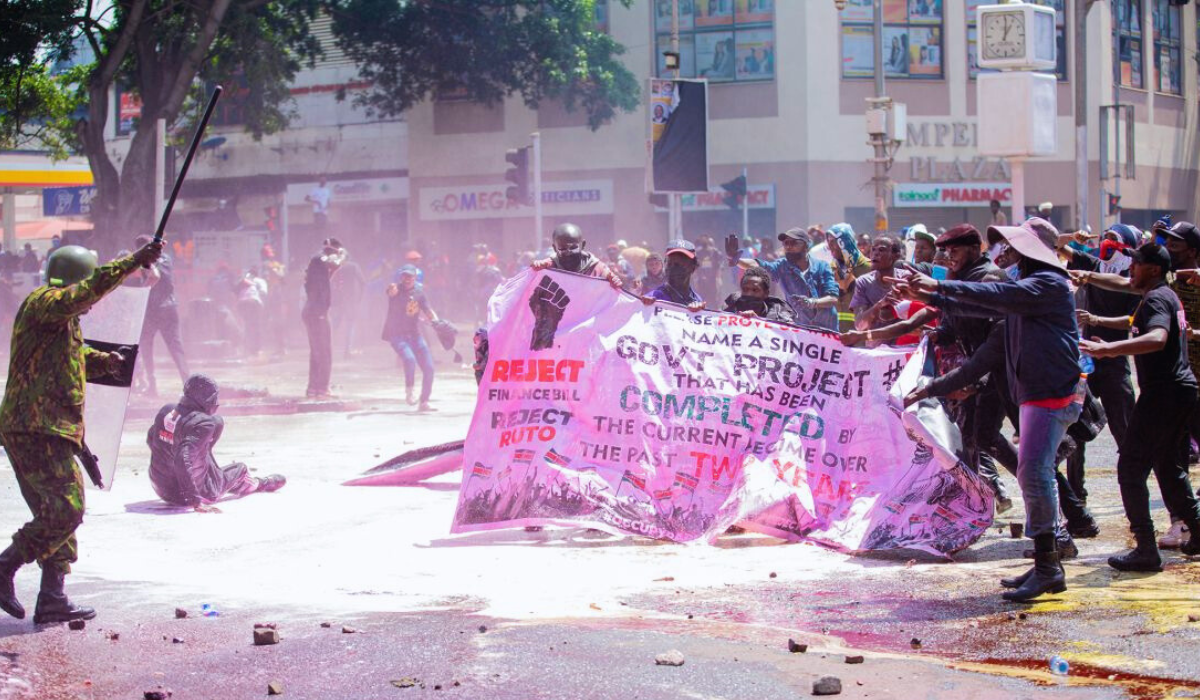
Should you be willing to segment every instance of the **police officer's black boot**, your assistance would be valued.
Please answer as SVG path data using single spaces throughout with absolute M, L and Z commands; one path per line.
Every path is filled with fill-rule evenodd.
M 1015 602 L 1027 602 L 1045 593 L 1060 593 L 1066 590 L 1065 575 L 1056 546 L 1054 533 L 1035 536 L 1035 565 L 1029 574 L 1017 589 L 1005 592 L 1002 597 L 1007 600 Z
M 11 545 L 0 554 L 0 608 L 10 615 L 18 619 L 24 619 L 26 612 L 22 605 L 17 598 L 15 594 L 14 578 L 17 570 L 25 563 L 18 554 L 14 545 Z
M 41 590 L 38 597 L 33 620 L 37 624 L 48 624 L 91 619 L 96 616 L 95 610 L 87 607 L 78 607 L 69 601 L 64 591 L 65 573 L 56 567 L 42 566 Z
M 1137 545 L 1134 550 L 1124 555 L 1109 557 L 1108 562 L 1111 567 L 1123 571 L 1154 572 L 1162 572 L 1162 561 L 1153 530 L 1135 533 Z

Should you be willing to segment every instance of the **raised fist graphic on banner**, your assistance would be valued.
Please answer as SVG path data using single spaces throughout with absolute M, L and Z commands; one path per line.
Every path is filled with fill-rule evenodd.
M 553 346 L 558 325 L 569 302 L 570 298 L 560 286 L 548 276 L 543 276 L 530 298 L 529 303 L 535 319 L 531 340 L 530 350 L 548 349 Z

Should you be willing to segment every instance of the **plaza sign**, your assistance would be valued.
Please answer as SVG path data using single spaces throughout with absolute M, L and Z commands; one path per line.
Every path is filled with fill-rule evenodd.
M 534 209 L 528 202 L 510 202 L 506 196 L 506 184 L 489 184 L 420 188 L 418 205 L 421 220 L 432 221 L 527 217 L 533 217 Z M 542 198 L 544 212 L 547 216 L 610 214 L 614 211 L 612 180 L 558 181 L 544 183 Z
M 991 200 L 998 200 L 1002 206 L 1012 205 L 1012 188 L 1010 183 L 897 183 L 894 187 L 893 206 L 900 208 L 943 207 L 988 207 Z

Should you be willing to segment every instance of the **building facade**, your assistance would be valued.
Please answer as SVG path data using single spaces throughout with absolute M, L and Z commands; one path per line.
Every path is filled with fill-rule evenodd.
M 680 0 L 681 77 L 708 78 L 710 194 L 684 197 L 684 234 L 690 238 L 741 231 L 741 215 L 723 204 L 718 186 L 748 169 L 750 229 L 757 237 L 802 224 L 849 221 L 862 231 L 874 227 L 871 154 L 864 118 L 867 97 L 874 96 L 872 0 L 850 0 L 840 14 L 833 0 Z M 494 107 L 453 100 L 433 101 L 409 114 L 410 207 L 408 229 L 416 239 L 466 246 L 481 241 L 510 250 L 532 249 L 557 222 L 571 220 L 583 225 L 593 248 L 612 240 L 665 242 L 668 215 L 647 198 L 648 77 L 667 75 L 660 53 L 669 46 L 671 0 L 638 0 L 629 7 L 601 3 L 600 26 L 627 48 L 625 63 L 643 83 L 643 107 L 591 132 L 582 116 L 547 103 L 532 111 L 516 98 Z M 1100 111 L 1114 102 L 1114 82 L 1120 103 L 1134 106 L 1134 178 L 1120 182 L 1123 220 L 1145 226 L 1165 212 L 1189 219 L 1197 185 L 1197 22 L 1195 5 L 1175 6 L 1167 0 L 1118 0 L 1096 3 L 1086 20 L 1088 60 L 1082 71 L 1074 61 L 1075 23 L 1073 1 L 1040 0 L 1058 10 L 1058 147 L 1056 155 L 1026 161 L 1026 203 L 1054 202 L 1054 220 L 1068 229 L 1080 219 L 1076 199 L 1075 80 L 1085 80 L 1090 207 L 1086 216 L 1094 228 L 1111 221 L 1101 190 L 1114 184 L 1100 179 Z M 979 0 L 884 0 L 884 60 L 887 95 L 907 106 L 908 124 L 891 170 L 891 229 L 922 222 L 932 229 L 968 221 L 983 226 L 991 221 L 987 200 L 1011 196 L 1009 163 L 978 153 L 974 13 Z M 531 207 L 510 204 L 504 197 L 505 149 L 527 145 L 534 130 L 542 136 L 545 230 L 534 231 Z

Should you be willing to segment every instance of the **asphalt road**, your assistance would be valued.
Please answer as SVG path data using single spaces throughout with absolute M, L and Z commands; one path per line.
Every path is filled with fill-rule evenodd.
M 277 415 L 231 416 L 217 457 L 290 478 L 284 490 L 223 504 L 220 515 L 180 513 L 158 507 L 146 479 L 145 415 L 156 403 L 142 399 L 128 427 L 115 487 L 111 493 L 89 493 L 88 517 L 80 531 L 81 559 L 67 585 L 74 599 L 101 612 L 82 632 L 0 618 L 0 698 L 137 698 L 161 685 L 179 698 L 245 698 L 266 696 L 268 682 L 281 682 L 286 698 L 390 698 L 434 694 L 496 698 L 807 698 L 818 675 L 839 675 L 845 698 L 1117 698 L 1200 697 L 1200 623 L 1188 623 L 1188 614 L 1200 614 L 1200 567 L 1174 555 L 1162 575 L 1116 575 L 1103 560 L 1128 545 L 1114 474 L 1115 452 L 1107 434 L 1089 448 L 1091 505 L 1104 531 L 1067 567 L 1070 589 L 1029 607 L 1002 602 L 996 579 L 1024 569 L 1020 542 L 995 529 L 952 563 L 916 554 L 856 557 L 752 535 L 725 536 L 714 546 L 684 546 L 563 529 L 493 532 L 454 537 L 447 534 L 457 495 L 456 473 L 413 488 L 342 487 L 341 482 L 406 449 L 463 437 L 473 406 L 473 382 L 465 370 L 443 366 L 435 392 L 437 414 L 416 414 L 401 401 L 400 372 L 388 354 L 374 352 L 337 364 L 334 382 L 343 403 L 321 407 L 276 400 L 303 394 L 305 356 L 275 362 L 210 364 L 205 369 L 228 386 L 267 386 L 273 396 L 254 409 Z M 10 470 L 0 470 L 0 529 L 14 530 L 28 517 Z M 18 593 L 30 609 L 36 596 L 37 567 L 26 567 L 17 576 Z M 275 622 L 283 639 L 277 646 L 252 646 L 252 626 Z M 1072 662 L 1066 679 L 1049 675 L 1045 659 L 1057 652 Z M 654 657 L 673 648 L 684 654 L 683 667 L 655 666 Z M 788 653 L 788 638 L 810 645 L 805 654 Z M 1019 507 L 997 519 L 999 525 L 1024 518 Z M 866 663 L 847 666 L 844 656 L 860 652 Z M 200 617 L 202 603 L 213 605 L 221 615 Z M 161 367 L 163 390 L 179 387 Z

